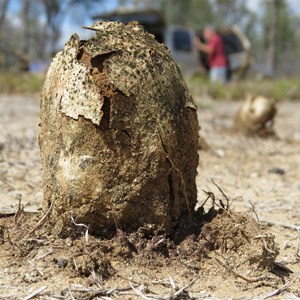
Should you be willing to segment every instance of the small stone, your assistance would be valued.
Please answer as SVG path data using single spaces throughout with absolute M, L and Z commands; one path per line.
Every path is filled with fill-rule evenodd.
M 285 170 L 279 167 L 272 167 L 274 168 L 270 168 L 268 171 L 268 173 L 273 173 L 279 175 L 283 175 L 285 174 Z
M 68 247 L 71 247 L 73 244 L 73 240 L 69 237 L 67 237 L 65 241 Z
M 57 258 L 59 259 L 54 259 L 54 260 L 56 263 L 57 267 L 63 269 L 64 267 L 65 269 L 68 264 L 68 260 L 63 258 Z
M 225 155 L 225 151 L 222 149 L 217 149 L 216 148 L 215 153 L 218 157 L 223 158 Z

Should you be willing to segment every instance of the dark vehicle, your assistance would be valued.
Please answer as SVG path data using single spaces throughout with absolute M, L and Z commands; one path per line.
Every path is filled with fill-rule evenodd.
M 192 74 L 201 70 L 207 70 L 207 67 L 205 55 L 199 53 L 194 44 L 194 39 L 196 35 L 196 31 L 190 28 L 174 25 L 166 26 L 163 15 L 160 11 L 153 9 L 142 10 L 120 9 L 107 14 L 98 15 L 93 17 L 95 20 L 104 19 L 102 20 L 117 21 L 126 24 L 133 20 L 139 22 L 149 33 L 153 34 L 158 41 L 165 44 L 170 50 L 174 59 L 181 69 L 184 74 Z M 243 75 L 251 64 L 251 46 L 249 41 L 245 35 L 239 30 L 237 26 L 231 26 L 231 27 L 224 29 L 219 32 L 223 40 L 230 68 L 229 69 L 229 73 L 234 75 L 236 74 L 239 76 Z

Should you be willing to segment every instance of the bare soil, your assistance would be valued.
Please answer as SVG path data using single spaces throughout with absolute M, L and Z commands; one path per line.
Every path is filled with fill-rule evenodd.
M 241 102 L 205 102 L 199 110 L 199 118 L 203 135 L 210 147 L 208 151 L 200 151 L 200 162 L 197 179 L 198 193 L 198 206 L 206 211 L 205 218 L 198 222 L 194 220 L 193 226 L 186 226 L 188 220 L 183 220 L 176 236 L 169 236 L 158 228 L 145 227 L 135 233 L 127 234 L 119 228 L 111 240 L 99 239 L 88 234 L 85 227 L 76 225 L 62 237 L 53 236 L 47 220 L 41 212 L 42 198 L 39 152 L 37 137 L 39 118 L 39 100 L 37 96 L 27 97 L 1 95 L 0 101 L 0 299 L 204 299 L 300 299 L 300 255 L 299 251 L 300 235 L 300 169 L 300 124 L 298 116 L 300 102 L 283 102 L 279 104 L 275 127 L 278 137 L 266 139 L 243 136 L 232 131 L 233 118 Z M 206 204 L 202 206 L 209 194 Z M 275 246 L 272 233 L 275 237 Z

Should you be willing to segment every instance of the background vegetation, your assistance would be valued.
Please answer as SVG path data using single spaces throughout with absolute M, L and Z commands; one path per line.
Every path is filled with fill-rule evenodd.
M 232 83 L 224 87 L 210 84 L 205 76 L 196 76 L 187 80 L 192 92 L 198 95 L 208 95 L 216 99 L 222 98 L 241 99 L 249 90 L 253 93 L 261 93 L 277 99 L 283 99 L 287 98 L 300 99 L 300 87 L 297 79 L 300 75 L 300 32 L 297 27 L 300 22 L 300 9 L 297 10 L 297 1 L 291 0 L 153 0 L 115 0 L 114 8 L 121 6 L 134 6 L 139 8 L 154 7 L 162 10 L 167 23 L 188 26 L 198 30 L 209 23 L 221 27 L 236 24 L 244 31 L 251 41 L 255 60 L 252 70 L 249 74 L 249 78 L 242 82 Z M 31 66 L 38 65 L 40 69 L 42 64 L 48 65 L 54 53 L 63 47 L 63 38 L 66 34 L 66 24 L 70 27 L 79 28 L 84 22 L 89 24 L 93 22 L 91 17 L 111 8 L 112 0 L 0 0 L 0 92 L 4 93 L 17 92 L 21 93 L 39 91 L 43 81 L 43 74 L 31 76 L 27 74 Z M 266 75 L 268 79 L 260 79 Z

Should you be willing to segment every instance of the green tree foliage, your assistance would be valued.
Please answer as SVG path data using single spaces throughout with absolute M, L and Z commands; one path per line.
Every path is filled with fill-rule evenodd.
M 230 25 L 234 24 L 238 24 L 240 26 L 244 26 L 250 21 L 247 19 L 251 18 L 250 12 L 246 4 L 246 1 L 242 0 L 211 0 L 210 2 L 213 8 L 214 16 L 214 21 L 217 25 L 221 27 Z
M 63 29 L 63 24 L 66 18 L 76 21 L 77 16 L 89 15 L 94 8 L 100 6 L 105 0 L 9 0 L 0 0 L 0 68 L 20 67 L 23 71 L 28 70 L 30 61 L 38 59 L 49 59 L 58 48 L 58 42 Z M 19 3 L 19 12 L 13 17 L 14 23 L 11 18 L 7 18 L 7 8 L 9 4 L 16 7 Z M 83 22 L 78 17 L 77 23 Z
M 260 0 L 256 11 L 249 9 L 248 5 L 253 0 L 117 0 L 118 5 L 133 7 L 137 9 L 150 8 L 160 8 L 164 13 L 167 25 L 174 24 L 191 27 L 198 31 L 208 24 L 221 28 L 228 25 L 237 24 L 245 32 L 252 44 L 252 48 L 257 62 L 262 64 L 266 63 L 267 52 L 270 42 L 270 32 L 272 16 L 270 5 L 275 1 L 279 3 L 277 34 L 275 45 L 277 53 L 278 69 L 296 70 L 298 60 L 300 65 L 300 32 L 297 28 L 300 21 L 300 16 L 296 15 L 292 8 L 295 3 L 291 0 Z M 69 24 L 82 24 L 82 19 L 92 16 L 101 11 L 110 0 L 0 0 L 0 68 L 12 66 L 16 61 L 21 49 L 29 48 L 29 58 L 34 59 L 38 58 L 43 59 L 49 58 L 52 52 L 58 50 L 58 42 L 62 32 L 64 23 L 67 18 Z M 12 5 L 18 3 L 19 13 L 13 17 L 7 15 Z M 22 8 L 27 1 L 31 7 L 26 19 L 23 13 L 23 23 L 21 16 Z M 25 39 L 28 45 L 24 46 Z
M 183 1 L 179 0 L 165 0 L 162 4 L 163 10 L 166 16 L 167 24 L 175 24 L 192 27 L 198 29 L 202 29 L 206 24 L 211 24 L 214 18 L 211 4 L 209 0 L 187 0 Z

